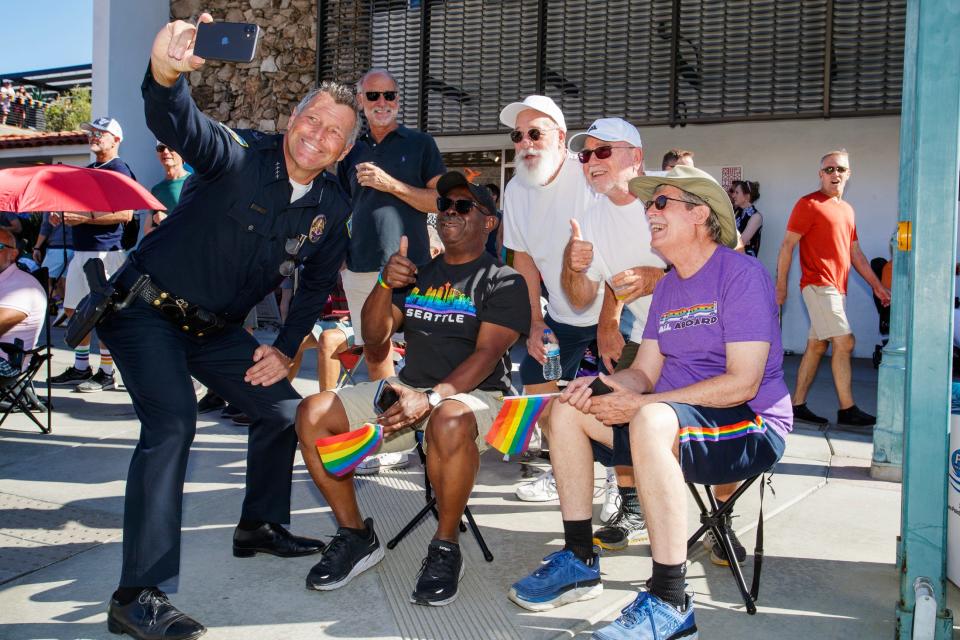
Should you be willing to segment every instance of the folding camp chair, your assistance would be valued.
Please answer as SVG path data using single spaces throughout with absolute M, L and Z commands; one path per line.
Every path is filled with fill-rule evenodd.
M 355 376 L 360 365 L 364 360 L 363 349 L 363 345 L 357 345 L 349 348 L 337 355 L 341 365 L 341 373 L 337 383 L 337 389 L 347 385 L 356 385 L 357 383 Z M 406 342 L 396 341 L 392 342 L 394 360 L 398 361 L 405 357 Z
M 688 482 L 687 484 L 700 510 L 700 519 L 701 525 L 688 540 L 688 554 L 708 530 L 712 531 L 714 538 L 723 548 L 729 561 L 729 567 L 746 606 L 748 614 L 752 615 L 756 613 L 756 601 L 758 597 L 763 555 L 763 515 L 762 508 L 764 488 L 770 479 L 762 477 L 769 471 L 744 480 L 721 508 L 716 498 L 712 486 L 703 484 L 707 500 L 706 504 L 696 484 Z M 758 522 L 754 555 L 754 569 L 751 588 L 747 588 L 743 574 L 735 555 L 731 540 L 727 532 L 731 524 L 731 513 L 736 502 L 758 479 L 761 479 L 760 492 L 760 513 Z
M 12 411 L 20 411 L 29 417 L 43 433 L 51 433 L 50 408 L 39 399 L 33 386 L 33 379 L 41 367 L 52 357 L 48 345 L 42 345 L 30 350 L 23 350 L 23 341 L 17 337 L 14 343 L 0 343 L 0 349 L 7 354 L 7 359 L 12 368 L 20 372 L 16 375 L 0 378 L 0 425 L 2 425 Z M 47 416 L 46 425 L 36 418 L 33 412 L 45 412 Z M 29 363 L 24 367 L 23 363 L 29 357 Z
M 436 498 L 433 494 L 427 471 L 427 461 L 423 446 L 423 432 L 417 432 L 416 436 L 417 442 L 416 451 L 422 463 L 425 497 L 425 505 L 387 544 L 388 549 L 394 549 L 401 540 L 429 513 L 433 513 L 434 517 L 438 518 L 436 507 Z M 473 516 L 468 505 L 465 509 L 463 514 L 479 546 L 486 561 L 492 563 L 493 557 Z M 465 532 L 467 528 L 461 519 L 459 527 L 461 532 Z

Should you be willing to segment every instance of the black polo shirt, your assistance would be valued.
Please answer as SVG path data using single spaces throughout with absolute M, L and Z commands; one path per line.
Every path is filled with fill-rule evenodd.
M 368 133 L 360 137 L 349 154 L 339 165 L 338 176 L 345 190 L 351 195 L 352 205 L 351 233 L 347 261 L 348 268 L 355 272 L 378 272 L 398 249 L 401 235 L 406 235 L 409 243 L 408 256 L 415 264 L 422 265 L 430 260 L 426 215 L 395 196 L 372 188 L 360 186 L 356 176 L 356 165 L 365 162 L 372 162 L 398 180 L 414 187 L 424 188 L 429 180 L 444 174 L 446 170 L 437 145 L 430 135 L 400 125 L 378 144 Z

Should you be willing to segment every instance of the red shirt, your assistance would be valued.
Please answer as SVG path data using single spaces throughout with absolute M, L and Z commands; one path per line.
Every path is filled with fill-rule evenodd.
M 846 294 L 848 277 L 851 265 L 851 253 L 852 243 L 858 240 L 854 219 L 854 210 L 847 202 L 828 196 L 819 190 L 801 197 L 794 207 L 786 227 L 787 231 L 800 234 L 801 289 L 809 285 L 824 286 L 834 286 L 842 294 Z

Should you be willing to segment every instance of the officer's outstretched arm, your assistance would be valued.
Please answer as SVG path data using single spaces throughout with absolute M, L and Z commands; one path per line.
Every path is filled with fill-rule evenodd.
M 188 72 L 198 69 L 204 64 L 205 60 L 193 54 L 194 44 L 197 30 L 195 25 L 184 21 L 178 20 L 165 25 L 156 36 L 151 52 L 151 72 L 155 81 L 165 87 L 172 87 L 182 73 Z M 213 23 L 213 17 L 207 13 L 202 13 L 197 22 Z

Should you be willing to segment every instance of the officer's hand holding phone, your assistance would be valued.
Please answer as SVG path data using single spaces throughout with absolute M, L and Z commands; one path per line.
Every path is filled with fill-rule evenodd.
M 382 427 L 384 435 L 392 433 L 416 423 L 430 411 L 430 405 L 426 394 L 407 387 L 399 386 L 393 388 L 399 396 L 394 404 L 377 418 L 377 423 Z
M 164 86 L 172 86 L 182 73 L 186 73 L 198 69 L 204 64 L 205 60 L 194 54 L 194 48 L 197 30 L 196 25 L 182 20 L 178 20 L 165 25 L 156 36 L 151 52 L 151 72 L 155 81 Z M 202 13 L 198 19 L 198 23 L 213 23 L 213 17 L 208 13 Z
M 398 289 L 407 287 L 415 282 L 417 273 L 417 268 L 415 264 L 407 258 L 408 240 L 406 236 L 401 236 L 399 250 L 390 257 L 382 272 L 382 280 L 390 289 Z

